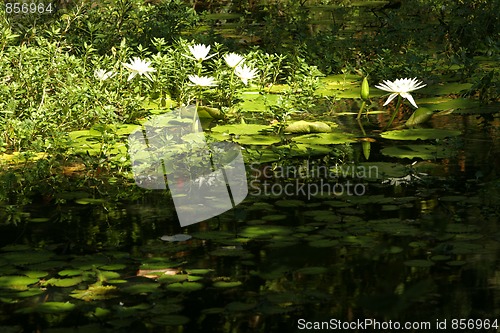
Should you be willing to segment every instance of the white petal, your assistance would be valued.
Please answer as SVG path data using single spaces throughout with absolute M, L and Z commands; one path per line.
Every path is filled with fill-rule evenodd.
M 127 81 L 130 81 L 131 80 L 136 76 L 137 72 L 134 72 L 130 73 L 130 74 Z
M 408 99 L 408 100 L 415 108 L 419 108 L 418 107 L 413 98 L 411 95 L 412 94 L 406 93 L 402 93 L 401 96 L 406 99 Z
M 384 104 L 383 106 L 385 106 L 391 102 L 397 95 L 398 97 L 398 93 L 394 93 L 390 95 L 387 100 Z
M 144 74 L 152 83 L 153 81 L 153 80 L 149 73 L 145 72 Z

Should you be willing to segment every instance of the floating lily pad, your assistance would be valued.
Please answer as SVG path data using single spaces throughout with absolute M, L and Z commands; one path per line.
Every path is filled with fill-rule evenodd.
M 300 120 L 302 121 L 297 121 L 289 125 L 285 128 L 285 132 L 290 133 L 326 133 L 331 132 L 331 128 L 328 124 L 321 122 L 311 122 Z
M 281 214 L 274 214 L 270 215 L 267 215 L 262 218 L 265 221 L 281 221 L 287 219 L 287 215 Z
M 192 236 L 185 234 L 174 234 L 176 235 L 168 236 L 170 235 L 165 235 L 160 238 L 162 241 L 171 242 L 177 242 L 186 241 L 192 238 Z
M 91 285 L 86 289 L 78 289 L 73 291 L 70 295 L 71 297 L 82 300 L 87 301 L 99 300 L 103 300 L 113 298 L 118 296 L 114 294 L 118 288 L 114 286 L 106 285 L 105 286 L 101 285 Z
M 436 97 L 434 98 L 428 98 L 419 100 L 419 105 L 424 106 L 431 110 L 438 110 L 459 109 L 465 109 L 478 108 L 479 110 L 480 105 L 480 101 L 464 98 L 448 98 Z
M 226 305 L 225 309 L 231 312 L 243 312 L 248 311 L 254 309 L 257 305 L 257 303 L 247 303 L 239 302 L 235 301 L 237 302 L 232 302 Z
M 190 274 L 199 275 L 204 275 L 210 273 L 214 271 L 213 269 L 186 269 L 186 272 Z
M 50 220 L 50 218 L 44 217 L 40 217 L 36 218 L 32 218 L 28 219 L 29 222 L 36 223 L 40 223 L 49 222 Z
M 66 312 L 71 311 L 75 308 L 75 304 L 74 304 L 67 302 L 46 302 L 36 306 L 34 309 L 35 312 L 53 314 Z
M 381 136 L 382 138 L 394 140 L 419 140 L 440 139 L 457 136 L 461 134 L 461 132 L 457 130 L 437 129 L 434 128 L 430 129 L 411 129 L 395 130 L 382 133 Z
M 451 157 L 457 154 L 457 151 L 437 145 L 402 145 L 398 146 L 388 147 L 382 149 L 381 152 L 384 155 L 392 157 L 415 159 L 413 158 L 429 159 L 446 158 Z
M 203 288 L 203 284 L 196 282 L 181 282 L 183 283 L 177 282 L 179 283 L 173 283 L 168 285 L 167 288 L 168 290 L 180 292 L 191 292 L 199 290 Z
M 256 124 L 233 124 L 231 125 L 219 125 L 212 128 L 211 131 L 215 133 L 223 133 L 239 135 L 253 135 L 258 134 L 262 131 L 273 131 L 271 126 Z
M 39 278 L 37 279 L 44 277 L 48 275 L 50 273 L 43 271 L 26 271 L 28 272 L 24 272 L 23 274 L 31 278 Z
M 76 276 L 76 277 L 60 279 L 54 278 L 52 278 L 45 282 L 46 284 L 51 285 L 57 287 L 68 287 L 75 286 L 79 284 L 84 280 L 81 276 Z
M 315 266 L 310 266 L 312 267 L 307 267 L 296 270 L 295 272 L 300 274 L 309 275 L 317 275 L 326 273 L 328 270 L 329 269 L 325 267 Z
M 434 265 L 435 264 L 431 261 L 427 260 L 422 260 L 416 259 L 414 260 L 408 260 L 404 262 L 404 265 L 412 267 L 430 267 Z
M 249 252 L 239 247 L 233 246 L 228 246 L 221 248 L 212 251 L 209 253 L 213 256 L 228 257 L 238 257 L 251 258 L 253 255 Z
M 445 255 L 435 255 L 430 258 L 433 261 L 447 261 L 452 257 Z
M 227 239 L 235 237 L 233 236 L 235 235 L 228 232 L 222 231 L 202 231 L 200 232 L 196 232 L 192 234 L 193 237 L 198 239 L 209 240 L 214 240 L 214 241 Z
M 69 276 L 69 277 L 73 276 L 77 276 L 82 275 L 84 271 L 82 270 L 70 269 L 66 269 L 58 272 L 58 275 L 61 276 Z
M 0 276 L 0 288 L 23 290 L 28 289 L 27 286 L 33 284 L 37 283 L 39 280 L 38 278 L 32 278 L 25 276 L 12 276 L 8 275 L 6 276 Z
M 125 264 L 121 264 L 117 263 L 118 264 L 112 264 L 99 266 L 100 269 L 104 270 L 113 271 L 117 270 L 121 270 L 125 268 L 126 268 L 126 266 Z
M 349 133 L 335 132 L 330 133 L 323 133 L 303 135 L 292 138 L 292 141 L 299 143 L 308 144 L 324 145 L 341 144 L 347 143 L 355 141 L 353 136 Z
M 304 206 L 305 203 L 304 202 L 300 200 L 295 200 L 291 199 L 289 200 L 279 200 L 275 202 L 275 205 L 279 207 L 288 208 L 299 208 L 303 206 Z
M 288 235 L 292 233 L 292 229 L 283 226 L 271 225 L 263 225 L 261 226 L 249 226 L 243 229 L 239 234 L 241 237 L 252 238 L 269 238 L 275 235 Z
M 94 205 L 101 204 L 105 202 L 105 200 L 104 199 L 88 198 L 83 198 L 75 200 L 75 203 L 83 205 L 89 205 L 87 204 Z
M 2 254 L 2 257 L 7 260 L 11 263 L 17 265 L 29 265 L 36 264 L 48 261 L 52 258 L 53 254 L 47 251 L 31 251 L 29 252 L 11 252 Z
M 259 145 L 266 146 L 281 142 L 281 138 L 277 136 L 273 135 L 241 135 L 240 137 L 236 138 L 233 139 L 233 141 L 238 143 L 242 145 Z
M 338 240 L 320 239 L 318 240 L 312 241 L 308 243 L 310 247 L 322 248 L 333 247 L 339 245 L 339 241 Z
M 161 283 L 172 283 L 186 281 L 188 280 L 188 275 L 186 274 L 177 274 L 173 275 L 164 275 L 158 278 L 157 281 Z
M 233 288 L 242 285 L 242 282 L 238 281 L 218 281 L 213 283 L 213 286 L 217 288 Z
M 31 297 L 40 295 L 46 292 L 45 291 L 45 290 L 38 288 L 30 288 L 30 289 L 23 291 L 17 293 L 16 296 L 19 297 Z
M 467 263 L 466 261 L 458 260 L 452 260 L 454 261 L 449 261 L 445 264 L 449 266 L 453 266 L 457 267 L 465 265 Z
M 182 315 L 162 315 L 155 317 L 151 318 L 151 323 L 156 324 L 154 325 L 169 326 L 181 326 L 186 324 L 191 320 L 187 317 Z
M 158 288 L 161 285 L 157 283 L 137 283 L 139 284 L 135 284 L 122 288 L 121 290 L 126 293 L 135 295 L 136 294 L 148 293 L 155 292 Z

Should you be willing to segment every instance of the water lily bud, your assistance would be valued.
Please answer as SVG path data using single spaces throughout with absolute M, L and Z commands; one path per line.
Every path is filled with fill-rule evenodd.
M 363 100 L 366 101 L 369 99 L 369 86 L 368 82 L 367 77 L 364 77 L 363 81 L 362 82 L 361 91 L 360 95 Z

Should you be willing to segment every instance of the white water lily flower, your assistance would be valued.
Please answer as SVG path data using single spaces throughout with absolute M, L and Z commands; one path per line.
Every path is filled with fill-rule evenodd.
M 112 71 L 107 71 L 107 72 L 103 69 L 96 69 L 94 72 L 94 77 L 99 80 L 102 81 L 104 81 L 116 75 L 116 73 Z
M 132 80 L 137 74 L 146 76 L 150 81 L 154 81 L 153 80 L 148 72 L 156 72 L 156 70 L 155 69 L 150 67 L 151 63 L 150 61 L 146 61 L 141 59 L 137 57 L 132 58 L 129 63 L 122 63 L 125 68 L 131 72 L 128 78 L 128 81 Z
M 192 85 L 200 86 L 204 87 L 215 86 L 217 85 L 214 79 L 214 78 L 206 76 L 190 75 L 188 76 L 189 80 L 194 84 Z
M 234 68 L 244 61 L 244 58 L 238 54 L 234 53 L 231 53 L 224 55 L 224 57 L 223 57 L 226 63 L 229 67 Z
M 189 58 L 198 61 L 202 62 L 200 61 L 206 60 L 216 55 L 216 54 L 210 55 L 212 56 L 207 56 L 210 50 L 210 46 L 208 46 L 201 44 L 195 44 L 194 46 L 190 46 L 188 47 L 193 57 L 187 56 L 185 56 Z
M 427 86 L 423 82 L 419 82 L 416 78 L 411 79 L 406 78 L 402 79 L 397 79 L 393 81 L 384 80 L 382 84 L 375 85 L 375 87 L 382 90 L 387 91 L 392 93 L 388 98 L 384 105 L 385 106 L 391 102 L 395 97 L 399 95 L 407 100 L 416 108 L 418 107 L 413 98 L 409 93 L 410 92 L 421 88 Z
M 253 79 L 256 75 L 257 73 L 257 69 L 252 69 L 246 65 L 242 65 L 235 68 L 235 73 L 242 81 L 246 86 L 249 80 Z

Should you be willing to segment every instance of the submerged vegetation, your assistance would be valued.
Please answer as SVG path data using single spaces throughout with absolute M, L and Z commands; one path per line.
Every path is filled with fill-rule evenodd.
M 268 332 L 297 330 L 297 318 L 311 320 L 370 318 L 402 321 L 465 318 L 489 319 L 488 327 L 497 330 L 499 287 L 498 275 L 499 157 L 500 57 L 499 1 L 452 1 L 228 1 L 193 2 L 178 0 L 106 0 L 63 2 L 42 8 L 4 4 L 0 16 L 0 229 L 0 330 L 9 332 L 144 331 Z M 179 228 L 170 192 L 139 188 L 135 180 L 129 151 L 148 154 L 148 149 L 129 147 L 129 135 L 157 122 L 166 129 L 189 128 L 203 132 L 209 144 L 228 142 L 240 145 L 246 166 L 249 196 L 243 203 L 220 216 L 186 228 Z M 162 156 L 174 160 L 197 146 L 199 137 L 166 131 L 155 133 L 174 153 Z M 194 191 L 212 180 L 185 171 L 184 183 Z M 176 169 L 166 160 L 158 162 L 166 175 Z

